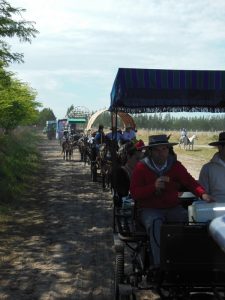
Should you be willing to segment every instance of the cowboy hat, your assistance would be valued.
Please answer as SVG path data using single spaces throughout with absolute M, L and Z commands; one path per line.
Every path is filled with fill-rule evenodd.
M 170 143 L 168 140 L 167 135 L 163 134 L 161 135 L 155 135 L 149 136 L 149 142 L 148 147 L 152 147 L 162 145 L 173 146 L 179 144 L 177 143 Z
M 212 146 L 225 145 L 225 132 L 221 132 L 219 135 L 219 140 L 214 142 L 209 143 L 208 145 Z

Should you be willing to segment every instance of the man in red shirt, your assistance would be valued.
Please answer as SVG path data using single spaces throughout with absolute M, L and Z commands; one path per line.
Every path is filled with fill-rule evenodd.
M 153 264 L 158 268 L 160 264 L 160 228 L 162 223 L 167 222 L 188 222 L 188 211 L 181 205 L 181 201 L 179 198 L 179 191 L 180 187 L 184 188 L 208 203 L 214 201 L 211 196 L 207 194 L 203 187 L 191 176 L 183 165 L 176 158 L 171 149 L 177 143 L 170 143 L 164 134 L 162 135 L 149 136 L 149 155 L 137 163 L 133 171 L 131 181 L 130 190 L 132 197 L 135 201 L 137 207 L 140 220 L 146 229 L 146 231 L 150 238 L 151 253 L 153 257 Z

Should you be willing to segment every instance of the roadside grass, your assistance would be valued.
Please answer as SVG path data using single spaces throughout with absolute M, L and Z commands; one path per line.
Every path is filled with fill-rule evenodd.
M 3 222 L 8 219 L 8 215 L 11 209 L 18 204 L 23 194 L 29 186 L 29 183 L 33 175 L 37 172 L 40 165 L 40 155 L 38 150 L 37 145 L 39 138 L 32 130 L 26 129 L 21 130 L 17 130 L 8 135 L 0 135 L 0 192 L 0 221 Z

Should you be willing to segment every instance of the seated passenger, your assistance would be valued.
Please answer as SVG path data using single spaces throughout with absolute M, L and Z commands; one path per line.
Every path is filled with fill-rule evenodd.
M 179 186 L 183 186 L 198 197 L 207 202 L 212 202 L 213 200 L 211 196 L 207 194 L 205 190 L 188 172 L 181 162 L 177 161 L 176 156 L 170 154 L 170 148 L 177 144 L 168 142 L 167 136 L 163 134 L 164 135 L 158 135 L 150 136 L 149 141 L 149 146 L 148 155 L 142 160 L 137 163 L 132 173 L 130 189 L 131 195 L 135 201 L 141 223 L 143 224 L 150 239 L 150 251 L 153 257 L 153 263 L 156 268 L 160 266 L 160 228 L 162 223 L 167 222 L 188 222 L 188 213 L 186 209 L 182 207 L 178 196 Z
M 122 166 L 121 166 L 117 169 L 116 178 L 116 190 L 119 197 L 120 198 L 128 196 L 129 193 L 130 183 L 132 172 L 137 162 L 144 157 L 144 153 L 143 151 L 145 148 L 143 141 L 142 141 L 135 144 L 131 143 L 127 143 L 125 148 L 126 154 L 126 163 Z
M 134 129 L 129 125 L 128 125 L 122 135 L 122 139 L 124 142 L 131 141 L 135 141 L 136 139 L 136 133 Z
M 115 127 L 111 127 L 110 130 L 111 130 L 110 132 L 106 134 L 106 138 L 109 140 L 116 140 L 118 143 L 122 138 L 122 134 L 120 130 L 119 130 Z
M 213 142 L 209 143 L 210 146 L 214 146 L 217 147 L 218 151 L 217 151 L 209 162 L 202 166 L 202 169 L 200 170 L 199 181 L 203 186 L 206 190 L 209 193 L 213 196 L 216 202 L 220 202 L 225 203 L 225 183 L 224 185 L 225 179 L 225 132 L 220 132 L 218 141 Z

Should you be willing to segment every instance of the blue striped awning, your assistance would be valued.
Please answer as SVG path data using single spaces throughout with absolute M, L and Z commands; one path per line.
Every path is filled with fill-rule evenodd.
M 116 76 L 111 93 L 111 98 L 110 111 L 122 111 L 134 113 L 145 112 L 154 112 L 185 111 L 194 112 L 198 111 L 219 112 L 225 112 L 225 71 L 193 70 L 179 70 L 145 69 L 120 68 Z

